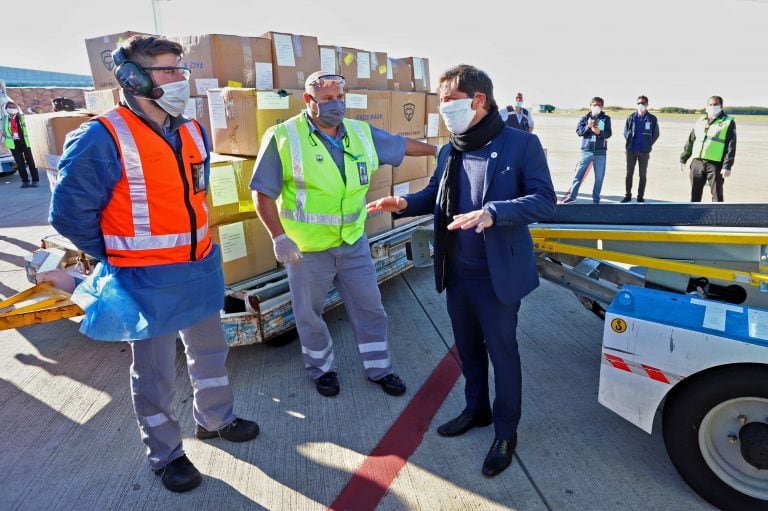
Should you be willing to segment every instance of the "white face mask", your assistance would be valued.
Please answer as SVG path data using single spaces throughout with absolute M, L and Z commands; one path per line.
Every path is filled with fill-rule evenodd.
M 14 108 L 10 108 L 6 110 L 9 115 L 14 115 L 18 114 L 19 110 Z
M 706 108 L 707 115 L 710 117 L 714 117 L 718 116 L 721 111 L 721 106 L 719 105 L 708 105 Z
M 472 98 L 465 98 L 441 103 L 439 109 L 442 117 L 447 128 L 451 133 L 460 134 L 466 132 L 474 118 L 476 112 L 471 108 Z
M 593 117 L 597 117 L 602 111 L 602 108 L 598 106 L 595 106 L 591 107 L 591 112 Z
M 646 105 L 642 104 L 638 104 L 637 106 L 637 110 L 640 115 L 641 113 L 641 115 L 645 113 L 647 109 Z
M 517 101 L 516 103 L 516 107 L 521 107 L 523 106 L 523 102 L 521 101 Z
M 155 100 L 156 104 L 166 111 L 170 116 L 177 117 L 183 113 L 190 96 L 190 87 L 189 82 L 187 79 L 160 85 L 159 88 L 163 90 L 163 94 L 160 98 Z

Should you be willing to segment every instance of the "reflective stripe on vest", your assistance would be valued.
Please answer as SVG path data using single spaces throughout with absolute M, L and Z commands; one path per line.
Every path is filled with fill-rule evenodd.
M 721 117 L 716 118 L 711 124 L 706 116 L 699 119 L 696 124 L 694 129 L 695 137 L 692 153 L 694 158 L 717 162 L 722 162 L 725 151 L 725 139 L 729 128 L 733 120 L 732 116 L 726 114 Z
M 205 257 L 210 251 L 212 244 L 209 232 L 204 191 L 195 193 L 191 170 L 194 165 L 203 165 L 207 155 L 201 132 L 191 121 L 178 127 L 182 150 L 177 154 L 170 145 L 123 106 L 101 115 L 102 120 L 113 136 L 120 155 L 124 174 L 102 215 L 102 231 L 110 263 L 119 266 L 141 266 L 188 261 Z M 161 213 L 168 210 L 168 199 L 175 203 L 179 198 L 159 198 L 156 190 L 150 202 L 150 195 L 155 186 L 174 192 L 173 188 L 187 192 L 189 202 L 183 205 L 178 217 Z M 142 165 L 142 156 L 163 165 L 161 173 L 146 173 Z M 153 207 L 161 211 L 155 219 L 154 228 L 151 213 Z M 193 233 L 189 229 L 193 216 L 197 226 Z M 150 132 L 152 136 L 140 143 Z M 173 168 L 168 167 L 173 161 Z
M 325 145 L 316 141 L 304 112 L 275 127 L 274 134 L 284 171 L 283 189 L 278 200 L 279 213 L 284 229 L 303 251 L 319 251 L 337 246 L 343 242 L 352 243 L 363 235 L 366 215 L 364 198 L 369 184 L 361 179 L 365 172 L 370 177 L 378 166 L 378 159 L 368 125 L 360 121 L 345 119 L 344 124 L 347 131 L 350 151 L 361 155 L 354 159 L 345 153 L 343 171 L 346 177 L 346 185 L 342 180 L 337 166 Z

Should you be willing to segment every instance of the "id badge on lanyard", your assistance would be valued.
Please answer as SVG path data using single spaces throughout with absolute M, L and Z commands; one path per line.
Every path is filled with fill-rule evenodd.
M 205 172 L 205 167 L 203 163 L 198 164 L 191 164 L 191 167 L 193 183 L 194 192 L 197 193 L 206 191 Z

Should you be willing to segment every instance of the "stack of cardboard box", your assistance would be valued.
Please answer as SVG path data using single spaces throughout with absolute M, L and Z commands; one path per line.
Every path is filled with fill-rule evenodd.
M 447 142 L 447 131 L 439 118 L 437 96 L 430 93 L 428 60 L 419 57 L 389 58 L 388 53 L 328 44 L 320 45 L 316 37 L 271 31 L 256 37 L 215 34 L 170 37 L 185 47 L 181 65 L 191 69 L 191 100 L 185 113 L 201 122 L 209 135 L 212 147 L 211 172 L 208 201 L 213 236 L 222 248 L 225 279 L 228 285 L 276 268 L 269 236 L 257 217 L 248 186 L 262 138 L 269 128 L 301 112 L 305 107 L 303 96 L 305 78 L 317 70 L 340 74 L 346 77 L 347 117 L 364 121 L 378 128 L 434 144 Z M 86 40 L 96 91 L 86 94 L 86 101 L 93 113 L 100 113 L 113 107 L 118 100 L 111 53 L 121 41 L 137 32 L 127 32 Z M 434 157 L 406 157 L 398 168 L 383 164 L 372 176 L 367 200 L 374 200 L 389 195 L 418 191 L 426 185 L 434 167 Z M 366 231 L 370 236 L 393 228 L 391 213 L 381 213 L 367 218 Z

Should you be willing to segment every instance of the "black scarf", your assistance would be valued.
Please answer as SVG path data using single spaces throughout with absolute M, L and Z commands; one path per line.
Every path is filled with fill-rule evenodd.
M 436 236 L 445 256 L 450 252 L 450 245 L 453 241 L 453 231 L 448 231 L 447 226 L 458 212 L 458 199 L 459 177 L 463 152 L 476 150 L 484 146 L 494 138 L 506 126 L 498 113 L 498 109 L 495 105 L 477 124 L 464 133 L 460 134 L 450 133 L 451 151 L 446 163 L 441 182 L 441 194 L 439 198 L 439 215 L 436 221 Z

